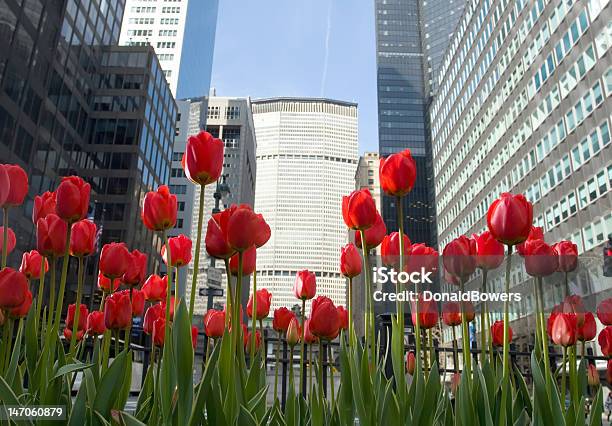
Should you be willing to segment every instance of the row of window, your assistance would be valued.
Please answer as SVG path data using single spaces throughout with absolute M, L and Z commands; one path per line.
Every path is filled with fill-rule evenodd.
M 152 36 L 152 30 L 140 29 L 136 30 L 128 30 L 127 33 L 128 36 Z
M 612 165 L 609 166 L 601 170 L 578 187 L 578 196 L 580 203 L 580 209 L 584 208 L 609 192 L 612 186 Z
M 176 36 L 177 34 L 177 30 L 168 30 L 162 29 L 164 30 L 159 30 L 159 36 Z
M 137 17 L 135 18 L 130 18 L 129 20 L 129 24 L 144 25 L 153 25 L 155 20 L 154 18 L 149 18 Z
M 609 126 L 607 121 L 606 121 L 594 130 L 587 136 L 582 139 L 571 151 L 574 171 L 578 169 L 585 163 L 600 152 L 603 148 L 609 144 L 611 140 Z

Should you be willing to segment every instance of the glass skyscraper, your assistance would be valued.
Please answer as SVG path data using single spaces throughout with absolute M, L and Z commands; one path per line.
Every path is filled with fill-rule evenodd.
M 376 25 L 379 149 L 381 157 L 409 148 L 417 164 L 417 181 L 413 190 L 404 200 L 404 228 L 412 242 L 423 242 L 436 247 L 436 229 L 433 173 L 428 120 L 428 107 L 431 91 L 430 82 L 434 68 L 439 62 L 462 9 L 463 0 L 426 2 L 419 0 L 375 0 Z M 396 199 L 382 195 L 382 214 L 389 230 L 398 230 Z M 446 18 L 439 18 L 443 13 Z

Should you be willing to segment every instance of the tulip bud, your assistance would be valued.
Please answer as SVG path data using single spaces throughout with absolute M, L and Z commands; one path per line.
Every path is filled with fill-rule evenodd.
M 97 227 L 92 221 L 85 219 L 74 223 L 71 228 L 72 229 L 70 239 L 70 254 L 75 257 L 88 256 L 95 252 L 96 246 Z
M 392 196 L 401 197 L 409 193 L 415 184 L 417 171 L 415 162 L 408 148 L 402 151 L 391 155 L 386 158 L 382 157 L 380 160 L 379 171 L 379 175 L 381 187 L 384 192 Z
M 38 220 L 37 225 L 37 250 L 43 255 L 47 257 L 60 257 L 64 255 L 66 247 L 67 229 L 67 224 L 58 216 L 52 213 L 50 213 L 45 217 Z
M 155 320 L 161 317 L 165 317 L 165 309 L 161 303 L 157 303 L 149 307 L 146 312 L 144 317 L 143 324 L 143 330 L 146 334 L 151 335 L 153 334 Z
M 245 350 L 250 353 L 251 344 L 251 332 L 249 331 L 245 331 L 246 328 L 243 324 L 243 336 L 244 340 L 243 341 Z M 259 330 L 256 330 L 255 339 L 255 352 L 257 352 L 261 346 L 261 335 Z
M 81 303 L 79 311 L 79 320 L 77 330 L 85 330 L 87 325 L 88 309 L 86 305 L 82 304 Z M 75 304 L 70 304 L 68 307 L 67 315 L 65 323 L 67 328 L 72 330 L 73 328 L 76 310 Z
M 253 246 L 242 253 L 243 258 L 242 269 L 242 276 L 247 276 L 252 274 L 256 269 L 256 246 Z M 232 276 L 238 276 L 239 272 L 239 254 L 235 253 L 230 259 L 230 272 Z
M 491 333 L 494 346 L 504 346 L 504 322 L 498 319 L 491 327 Z M 512 329 L 509 325 L 508 327 L 508 342 L 511 342 L 513 334 Z
M 127 328 L 131 325 L 132 315 L 132 307 L 130 302 L 129 295 L 124 292 L 117 293 L 114 293 L 106 298 L 104 309 L 105 328 L 114 330 Z
M 56 193 L 47 191 L 41 195 L 34 196 L 34 205 L 32 215 L 32 220 L 35 225 L 37 224 L 39 219 L 44 218 L 50 214 L 55 214 L 56 210 Z
M 10 192 L 10 179 L 8 174 L 4 166 L 4 164 L 0 164 L 0 207 L 3 206 Z
M 205 239 L 205 246 L 208 254 L 212 257 L 219 259 L 228 259 L 236 252 L 229 244 L 225 231 L 221 226 L 223 223 L 225 228 L 229 218 L 237 206 L 232 206 L 219 213 L 215 213 L 209 221 L 207 227 Z
M 504 245 L 495 239 L 489 231 L 483 231 L 480 235 L 474 234 L 472 236 L 476 246 L 476 255 L 477 267 L 478 267 L 484 270 L 492 270 L 498 268 L 503 263 L 504 257 Z
M 295 318 L 295 314 L 291 311 L 285 307 L 282 307 L 274 310 L 273 327 L 274 330 L 280 332 L 286 332 L 288 328 L 290 322 L 292 318 Z
M 320 296 L 313 300 L 311 307 L 310 330 L 314 335 L 324 340 L 333 340 L 338 336 L 340 329 L 340 318 L 336 308 L 331 299 L 324 296 Z
M 338 306 L 337 309 L 338 314 L 340 321 L 340 329 L 343 330 L 347 330 L 349 326 L 349 322 L 348 311 L 343 307 L 345 306 Z
M 104 313 L 100 311 L 94 311 L 88 314 L 87 321 L 87 332 L 90 336 L 103 335 L 106 329 L 104 322 Z
M 226 230 L 225 234 L 227 238 L 228 245 L 236 251 L 241 252 L 245 251 L 253 246 L 260 247 L 264 245 L 269 239 L 271 235 L 271 230 L 261 214 L 256 214 L 249 205 L 241 205 L 233 210 L 227 221 Z
M 12 308 L 8 310 L 9 316 L 12 318 L 25 318 L 29 311 L 32 304 L 32 298 L 33 300 L 32 293 L 27 289 L 23 302 L 18 306 Z
M 16 245 L 16 237 L 14 232 L 11 228 L 7 228 L 7 255 L 11 253 L 14 249 Z M 3 250 L 4 227 L 0 225 L 0 255 L 2 254 Z
M 421 329 L 429 329 L 437 325 L 438 318 L 438 312 L 437 303 L 432 300 L 424 300 L 420 294 L 419 297 L 418 309 L 419 317 L 419 324 Z M 416 302 L 412 302 L 412 310 L 411 315 L 413 324 L 416 324 L 417 318 L 416 316 L 417 306 Z
M 300 327 L 296 318 L 294 317 L 290 321 L 286 336 L 287 344 L 292 347 L 299 343 L 301 335 Z
M 392 233 L 384 237 L 381 246 L 381 251 L 382 263 L 392 268 L 399 269 L 400 257 L 400 240 L 398 232 L 392 232 Z M 404 233 L 403 237 L 404 253 L 404 264 L 406 263 L 407 257 L 411 243 L 410 239 Z
M 602 354 L 607 357 L 612 357 L 612 326 L 608 326 L 600 331 L 598 338 L 598 343 L 599 343 Z
M 564 240 L 557 243 L 552 246 L 554 252 L 558 257 L 558 267 L 559 271 L 564 272 L 570 272 L 574 271 L 577 267 L 578 261 L 578 254 L 577 245 L 569 241 Z
M 319 342 L 319 338 L 312 333 L 310 327 L 310 319 L 306 319 L 304 325 L 304 339 L 305 343 L 310 344 L 314 344 Z
M 459 373 L 454 373 L 451 377 L 451 382 L 450 387 L 453 394 L 456 395 L 460 385 L 461 381 L 461 374 Z
M 153 331 L 152 333 L 154 344 L 159 347 L 163 347 L 165 340 L 165 322 L 166 322 L 164 317 L 158 317 L 153 323 Z
M 142 287 L 142 292 L 144 293 L 146 301 L 154 302 L 161 301 L 166 299 L 167 290 L 168 286 L 168 276 L 161 277 L 155 274 L 149 276 L 145 282 Z
M 599 374 L 595 365 L 593 364 L 588 364 L 587 371 L 587 380 L 589 385 L 592 386 L 599 386 L 600 382 Z
M 454 302 L 450 301 L 452 302 L 447 302 L 443 304 L 442 309 L 442 318 L 445 325 L 453 327 L 461 324 L 461 307 L 458 302 Z
M 353 243 L 349 243 L 341 249 L 340 262 L 340 270 L 342 274 L 346 277 L 351 278 L 358 276 L 362 271 L 362 260 L 356 247 Z
M 40 279 L 42 275 L 42 257 L 39 252 L 35 250 L 31 250 L 30 252 L 24 252 L 22 258 L 22 262 L 19 271 L 25 275 L 29 279 Z M 44 274 L 48 271 L 49 267 L 47 259 L 45 259 L 44 268 Z
M 125 285 L 132 286 L 138 286 L 143 282 L 146 275 L 147 259 L 147 255 L 137 250 L 133 250 L 129 256 L 128 262 L 128 266 L 125 272 L 122 277 L 122 281 Z
M 87 215 L 89 205 L 91 188 L 89 184 L 85 182 L 82 178 L 75 176 L 63 177 L 56 191 L 56 212 L 58 216 L 70 224 L 78 221 L 84 219 Z
M 366 242 L 366 247 L 368 251 L 375 248 L 381 244 L 387 232 L 386 226 L 379 212 L 376 212 L 376 220 L 372 226 L 364 231 Z M 361 249 L 362 248 L 361 233 L 356 231 L 355 236 L 355 245 Z
M 421 243 L 417 243 L 415 244 L 411 244 L 407 252 L 405 267 L 405 270 L 410 273 L 424 271 L 434 273 L 438 270 L 439 255 L 436 250 Z
M 544 277 L 553 274 L 558 268 L 558 257 L 555 253 L 552 247 L 547 244 L 542 240 L 532 240 L 525 243 L 524 250 L 525 269 L 528 274 L 535 277 Z
M 576 316 L 572 314 L 560 313 L 556 315 L 556 316 L 552 324 L 551 337 L 554 343 L 565 347 L 572 346 L 577 342 L 577 327 Z
M 112 289 L 111 286 L 111 280 L 103 275 L 101 271 L 98 275 L 97 285 L 103 292 L 107 293 L 111 293 L 117 290 L 119 286 L 119 282 L 117 279 L 113 279 L 112 282 Z
M 99 270 L 107 277 L 111 279 L 119 278 L 123 276 L 129 267 L 130 255 L 125 243 L 113 243 L 104 244 L 102 248 L 99 261 Z
M 408 374 L 413 375 L 414 375 L 415 370 L 416 366 L 416 360 L 415 355 L 413 351 L 409 351 L 406 356 L 406 370 Z
M 377 212 L 375 203 L 368 189 L 355 190 L 348 196 L 343 196 L 342 203 L 342 213 L 344 221 L 349 229 L 360 230 L 365 230 L 373 226 L 377 219 Z
M 528 237 L 525 241 L 521 243 L 516 246 L 516 250 L 520 256 L 525 256 L 526 245 L 535 240 L 544 240 L 544 232 L 542 227 L 538 227 L 532 226 L 529 233 Z
M 448 243 L 443 250 L 443 260 L 444 268 L 452 275 L 464 279 L 470 276 L 475 270 L 477 266 L 477 260 L 476 241 L 467 237 L 462 235 Z
M 199 332 L 197 327 L 196 326 L 192 326 L 191 329 L 192 341 L 192 345 L 194 349 L 195 350 L 197 346 L 198 338 L 198 334 Z
M 521 243 L 527 239 L 531 230 L 533 219 L 533 208 L 531 203 L 521 194 L 515 195 L 508 193 L 502 193 L 500 197 L 491 204 L 487 213 L 487 222 L 488 228 L 494 238 L 506 245 L 515 245 Z
M 71 341 L 72 339 L 72 329 L 66 327 L 63 331 L 63 335 L 64 337 L 67 341 Z M 76 339 L 77 341 L 81 341 L 82 340 L 84 336 L 85 330 L 77 330 L 77 335 Z
M 257 291 L 256 295 L 257 299 L 257 312 L 256 319 L 260 320 L 265 318 L 269 315 L 270 305 L 271 307 L 272 294 L 266 289 L 262 289 Z M 247 314 L 249 318 L 253 318 L 253 297 L 252 294 L 248 301 L 247 308 Z
M 196 135 L 189 137 L 187 141 L 182 159 L 182 166 L 188 179 L 197 184 L 202 185 L 207 185 L 218 180 L 222 171 L 224 156 L 224 145 L 222 140 L 215 138 L 209 133 L 205 131 L 202 131 Z
M 170 266 L 178 267 L 182 267 L 188 264 L 191 260 L 192 241 L 187 237 L 182 234 L 176 237 L 169 238 L 168 243 L 170 250 L 170 260 L 171 262 Z M 167 248 L 165 244 L 162 248 L 161 253 L 164 262 L 168 266 L 167 252 Z
M 577 331 L 577 339 L 583 342 L 592 340 L 596 337 L 597 327 L 594 317 L 593 313 L 589 312 L 585 312 L 585 320 L 583 326 L 578 326 Z
M 597 310 L 597 314 L 598 318 L 604 325 L 608 326 L 612 325 L 612 297 L 604 300 L 598 305 Z
M 225 327 L 225 312 L 213 309 L 209 309 L 206 313 L 203 319 L 204 325 L 204 331 L 206 335 L 210 338 L 219 338 L 223 336 Z
M 8 309 L 20 307 L 26 301 L 27 293 L 29 292 L 27 279 L 23 274 L 9 267 L 6 267 L 0 271 L 0 309 Z
M 9 185 L 4 186 L 2 191 L 4 192 L 5 199 L 0 207 L 5 208 L 18 206 L 22 204 L 28 192 L 28 177 L 25 171 L 20 166 L 13 164 L 4 164 L 0 166 L 5 171 L 9 181 Z
M 162 231 L 170 229 L 174 227 L 176 223 L 177 213 L 177 201 L 176 196 L 170 193 L 169 188 L 165 185 L 161 185 L 156 192 L 152 191 L 146 194 L 143 203 L 141 218 L 147 228 L 154 231 Z
M 293 288 L 296 298 L 303 300 L 307 300 L 311 299 L 315 296 L 316 292 L 316 278 L 315 274 L 307 270 L 302 270 L 297 273 Z

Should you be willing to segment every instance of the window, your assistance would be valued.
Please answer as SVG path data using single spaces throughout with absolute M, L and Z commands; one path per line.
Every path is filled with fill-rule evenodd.
M 173 152 L 172 157 L 172 161 L 180 161 L 182 160 L 183 152 Z
M 177 204 L 177 210 L 181 212 L 185 210 L 185 202 L 183 201 L 179 201 Z
M 238 106 L 227 106 L 225 109 L 225 118 L 228 119 L 239 119 L 240 117 L 240 107 Z
M 607 146 L 610 142 L 610 134 L 608 122 L 607 120 L 594 130 L 586 137 L 581 140 L 571 151 L 574 169 L 578 169 L 585 163 L 600 152 L 603 147 Z
M 186 194 L 187 190 L 187 185 L 170 185 L 169 188 L 171 193 L 179 195 L 184 194 Z

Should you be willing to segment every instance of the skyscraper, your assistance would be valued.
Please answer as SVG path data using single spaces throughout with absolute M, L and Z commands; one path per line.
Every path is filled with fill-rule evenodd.
M 612 73 L 609 48 L 612 44 L 612 5 L 609 0 L 567 1 L 549 1 L 497 0 L 484 2 L 474 2 L 464 15 L 441 66 L 438 81 L 439 88 L 431 110 L 439 237 L 441 246 L 459 235 L 483 231 L 486 227 L 486 213 L 491 202 L 503 192 L 522 193 L 533 203 L 535 225 L 543 227 L 546 240 L 549 244 L 566 238 L 574 242 L 583 256 L 577 276 L 569 279 L 572 293 L 584 295 L 586 309 L 591 309 L 610 287 L 602 276 L 601 263 L 588 264 L 587 257 L 601 262 L 601 250 L 612 229 L 612 148 L 610 132 Z M 545 285 L 549 292 L 544 299 L 546 309 L 559 302 L 562 294 L 556 282 Z M 512 289 L 533 285 L 522 267 L 513 270 Z M 533 300 L 527 296 L 520 304 L 520 312 L 533 312 Z M 489 288 L 501 288 L 502 277 Z M 519 324 L 512 324 L 515 329 L 520 334 Z
M 117 47 L 124 1 L 91 2 L 80 0 L 36 2 L 5 0 L 0 2 L 0 77 L 2 84 L 0 103 L 0 162 L 20 164 L 30 177 L 30 191 L 23 206 L 11 210 L 10 224 L 18 238 L 17 248 L 10 259 L 14 265 L 23 251 L 35 247 L 35 228 L 31 221 L 33 196 L 56 188 L 62 176 L 74 174 L 81 176 L 93 186 L 89 214 L 102 229 L 100 245 L 110 241 L 124 241 L 132 248 L 155 253 L 161 246 L 160 239 L 141 225 L 139 216 L 140 204 L 145 192 L 167 182 L 176 110 L 175 104 L 154 52 L 151 47 Z M 96 273 L 96 263 L 89 259 L 86 264 L 86 287 L 94 281 L 88 278 Z M 157 256 L 149 256 L 149 269 L 153 270 L 160 263 Z M 68 282 L 68 291 L 77 283 Z
M 258 249 L 257 260 L 258 286 L 270 290 L 274 296 L 272 302 L 273 308 L 284 306 L 291 307 L 299 302 L 291 290 L 298 270 L 307 269 L 316 274 L 318 292 L 328 296 L 337 304 L 346 304 L 346 283 L 339 271 L 340 248 L 348 241 L 348 235 L 340 209 L 342 197 L 353 190 L 358 157 L 357 126 L 357 104 L 326 99 L 300 98 L 273 98 L 253 101 L 253 116 L 257 138 L 257 170 L 255 210 L 263 215 L 273 231 L 269 243 Z
M 215 137 L 222 139 L 225 146 L 223 171 L 218 186 L 214 184 L 208 185 L 204 192 L 204 214 L 202 236 L 202 246 L 206 230 L 206 226 L 215 207 L 221 210 L 233 204 L 254 204 L 255 179 L 256 175 L 255 149 L 256 145 L 250 98 L 219 97 L 211 96 L 178 101 L 181 114 L 174 149 L 171 179 L 171 190 L 177 194 L 179 204 L 178 223 L 173 235 L 181 233 L 191 236 L 195 246 L 199 211 L 200 195 L 199 187 L 195 187 L 186 178 L 180 163 L 188 137 L 205 129 Z M 212 285 L 226 290 L 226 282 L 223 261 L 216 261 L 214 267 L 203 246 L 199 263 L 198 281 L 196 287 L 195 313 L 202 316 L 206 311 L 208 300 L 206 296 L 199 296 L 199 290 Z M 180 275 L 180 287 L 190 296 L 194 261 Z M 212 302 L 223 304 L 224 298 L 217 298 Z M 244 285 L 244 296 L 248 296 L 248 286 Z M 219 203 L 215 202 L 218 195 Z
M 463 0 L 436 0 L 432 1 L 412 0 L 375 0 L 376 37 L 379 137 L 379 154 L 385 156 L 409 148 L 417 164 L 417 180 L 411 193 L 404 198 L 404 229 L 413 242 L 423 242 L 436 247 L 435 220 L 435 207 L 428 118 L 428 107 L 432 90 L 430 83 L 441 54 L 446 48 L 448 37 L 455 30 L 456 17 L 461 13 Z M 390 231 L 398 229 L 396 200 L 383 194 L 382 199 L 382 215 Z
M 125 12 L 119 40 L 121 45 L 153 46 L 161 64 L 164 73 L 170 85 L 173 94 L 176 94 L 179 76 L 184 35 L 188 9 L 188 0 L 150 0 L 146 1 L 138 0 L 125 0 Z

